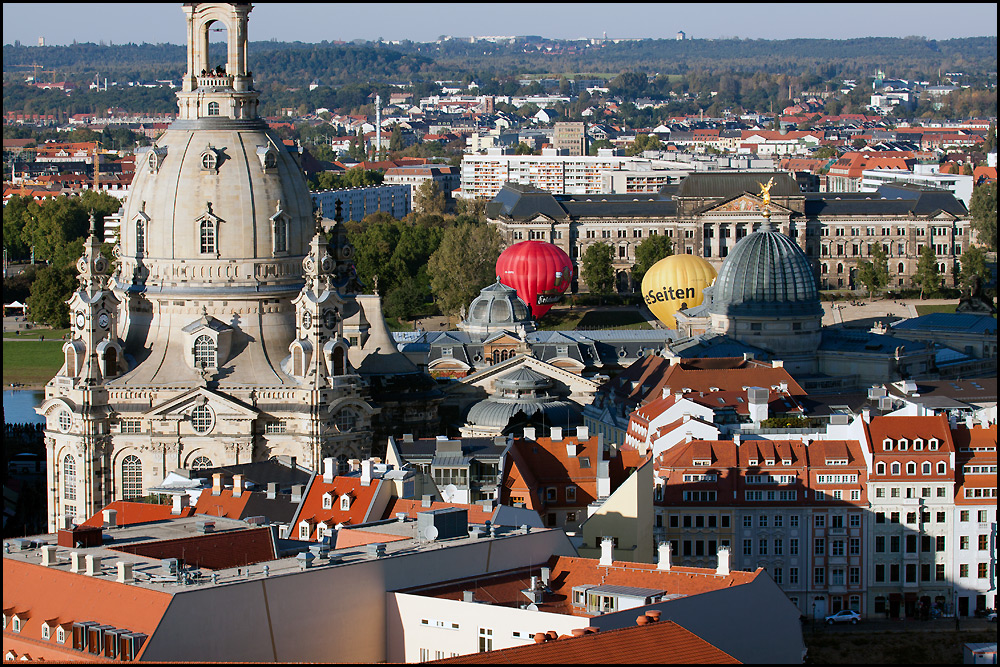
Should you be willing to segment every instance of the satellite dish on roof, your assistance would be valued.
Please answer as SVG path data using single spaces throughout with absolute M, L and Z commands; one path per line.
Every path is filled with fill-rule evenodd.
M 531 611 L 538 611 L 539 609 L 537 605 L 537 604 L 532 603 L 528 605 L 527 604 L 526 610 Z
M 444 502 L 452 502 L 456 495 L 458 491 L 457 487 L 453 484 L 447 484 L 443 490 Z
M 423 535 L 425 539 L 429 541 L 433 541 L 437 539 L 439 532 L 437 526 L 430 525 L 423 531 Z

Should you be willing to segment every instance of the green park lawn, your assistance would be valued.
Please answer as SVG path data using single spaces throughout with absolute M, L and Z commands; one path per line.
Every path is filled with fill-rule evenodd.
M 44 385 L 57 373 L 63 362 L 62 342 L 58 340 L 48 340 L 42 341 L 29 339 L 22 341 L 3 341 L 3 365 L 2 382 L 5 387 L 13 383 L 28 385 Z
M 61 329 L 37 328 L 36 329 L 22 330 L 19 333 L 6 331 L 4 333 L 4 338 L 19 339 L 38 339 L 43 338 L 46 340 L 57 340 L 65 338 L 67 334 L 72 330 L 68 329 Z
M 956 308 L 957 304 L 938 304 L 936 305 L 916 305 L 915 308 L 918 316 L 921 316 L 933 313 L 954 313 Z

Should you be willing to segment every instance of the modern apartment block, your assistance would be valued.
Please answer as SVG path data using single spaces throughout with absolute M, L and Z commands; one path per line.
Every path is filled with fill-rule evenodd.
M 405 217 L 412 209 L 411 184 L 382 184 L 384 185 L 318 191 L 310 193 L 314 204 L 322 210 L 324 218 L 332 220 L 336 213 L 336 203 L 340 201 L 342 221 L 360 221 L 367 216 L 377 212 L 385 212 L 398 219 Z
M 461 168 L 461 197 L 468 199 L 492 199 L 500 190 L 504 183 L 519 183 L 533 186 L 554 194 L 597 195 L 605 192 L 603 179 L 606 173 L 624 169 L 630 170 L 652 165 L 653 161 L 643 158 L 612 155 L 610 150 L 602 150 L 598 156 L 576 155 L 560 155 L 556 148 L 542 149 L 542 155 L 516 155 L 504 154 L 503 149 L 496 148 L 487 150 L 487 155 L 464 155 Z

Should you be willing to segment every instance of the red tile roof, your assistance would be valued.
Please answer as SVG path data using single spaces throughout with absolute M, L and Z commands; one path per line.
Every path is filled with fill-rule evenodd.
M 15 650 L 20 655 L 27 653 L 33 658 L 59 662 L 91 660 L 97 657 L 72 650 L 71 638 L 64 644 L 57 644 L 54 632 L 50 641 L 41 640 L 41 624 L 47 620 L 59 624 L 78 621 L 92 621 L 152 636 L 172 599 L 170 594 L 116 582 L 104 577 L 90 577 L 55 568 L 3 558 L 3 608 L 25 613 L 26 619 L 20 633 L 14 634 L 9 626 L 3 632 L 3 650 Z
M 219 517 L 225 517 L 238 519 L 243 517 L 244 510 L 251 497 L 251 491 L 245 491 L 238 497 L 233 497 L 233 489 L 222 489 L 218 496 L 212 494 L 211 489 L 206 489 L 199 496 L 195 509 L 195 514 Z
M 737 571 L 721 576 L 711 569 L 687 567 L 673 567 L 670 571 L 660 570 L 653 564 L 616 561 L 610 566 L 601 566 L 598 559 L 554 556 L 546 563 L 550 567 L 549 590 L 538 606 L 540 611 L 585 617 L 594 616 L 582 608 L 572 606 L 572 591 L 575 586 L 616 585 L 665 591 L 669 595 L 691 596 L 752 582 L 763 570 L 753 572 Z M 530 588 L 531 577 L 540 575 L 541 565 L 487 576 L 481 576 L 472 581 L 460 581 L 407 592 L 444 599 L 461 600 L 465 591 L 473 591 L 475 599 L 487 601 L 498 606 L 516 607 L 524 603 L 525 598 L 521 591 Z
M 380 519 L 382 515 L 370 518 L 369 513 L 382 480 L 372 479 L 368 486 L 363 486 L 359 476 L 335 476 L 332 482 L 324 482 L 322 476 L 317 476 L 311 485 L 303 502 L 297 518 L 297 524 L 308 520 L 310 525 L 309 541 L 318 541 L 317 528 L 320 522 L 326 523 L 328 528 L 332 528 L 338 524 L 358 525 L 368 520 Z M 331 509 L 323 509 L 323 496 L 328 493 L 331 497 Z M 346 495 L 349 499 L 349 509 L 341 509 L 341 499 Z M 299 529 L 297 525 L 293 527 L 294 535 L 299 535 Z
M 191 566 L 209 569 L 221 569 L 246 566 L 261 562 L 273 560 L 277 557 L 270 527 L 261 527 L 244 530 L 237 530 L 182 538 L 123 545 L 110 547 L 114 550 L 159 559 L 176 558 Z
M 665 620 L 636 626 L 573 637 L 567 636 L 558 639 L 500 650 L 456 657 L 433 662 L 448 664 L 589 664 L 596 662 L 608 664 L 742 664 L 738 660 L 672 621 Z
M 128 501 L 114 501 L 80 525 L 91 527 L 104 527 L 103 510 L 115 510 L 117 514 L 116 519 L 116 525 L 123 526 L 162 521 L 194 515 L 194 508 L 189 507 L 184 509 L 179 515 L 172 515 L 172 506 Z

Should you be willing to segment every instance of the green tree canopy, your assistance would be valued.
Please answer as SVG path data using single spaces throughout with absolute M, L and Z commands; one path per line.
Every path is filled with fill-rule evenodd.
M 871 261 L 863 261 L 858 264 L 858 279 L 865 286 L 869 293 L 869 298 L 884 289 L 888 286 L 889 278 L 888 261 L 887 254 L 881 245 L 876 244 Z
M 977 240 L 990 250 L 997 251 L 997 183 L 994 181 L 989 183 L 985 183 L 974 188 L 970 203 L 970 211 L 972 218 L 971 225 L 977 236 Z
M 446 196 L 441 190 L 439 184 L 435 181 L 431 179 L 426 179 L 416 190 L 413 203 L 413 209 L 425 213 L 440 214 L 444 213 L 446 205 Z
M 482 288 L 494 282 L 496 275 L 496 263 L 501 251 L 502 239 L 494 226 L 487 224 L 462 224 L 445 230 L 439 248 L 431 255 L 427 268 L 434 297 L 443 313 L 456 314 L 477 296 Z
M 938 266 L 937 258 L 933 249 L 929 245 L 924 245 L 921 249 L 918 260 L 917 267 L 912 279 L 913 284 L 920 288 L 920 298 L 923 299 L 927 293 L 937 290 L 941 285 L 942 278 Z
M 75 272 L 72 267 L 66 266 L 51 265 L 38 270 L 30 289 L 30 293 L 27 302 L 29 316 L 32 321 L 49 325 L 55 328 L 65 328 L 69 326 L 69 310 L 67 302 L 77 284 Z
M 632 269 L 633 282 L 638 285 L 642 280 L 646 272 L 655 264 L 663 258 L 673 255 L 673 242 L 668 236 L 658 234 L 646 238 L 635 248 L 635 263 Z
M 613 261 L 613 247 L 605 242 L 597 242 L 589 246 L 583 254 L 581 265 L 581 276 L 591 292 L 601 295 L 607 295 L 613 291 L 615 280 Z
M 960 273 L 960 280 L 963 287 L 967 289 L 971 288 L 977 277 L 982 285 L 986 285 L 992 276 L 986 263 L 986 256 L 982 249 L 977 246 L 969 246 L 961 256 L 960 264 L 961 268 Z

